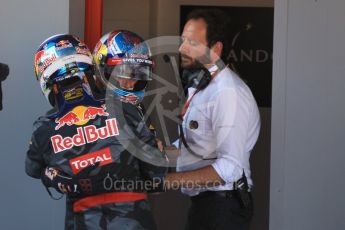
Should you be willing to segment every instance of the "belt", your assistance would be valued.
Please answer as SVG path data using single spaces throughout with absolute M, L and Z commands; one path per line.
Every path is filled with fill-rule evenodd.
M 224 191 L 208 191 L 202 192 L 195 196 L 192 196 L 191 199 L 192 201 L 196 201 L 204 198 L 211 197 L 218 197 L 227 198 L 231 198 L 235 196 L 236 191 L 232 190 L 228 190 Z
M 111 192 L 113 193 L 98 194 L 100 195 L 91 196 L 83 198 L 74 202 L 73 207 L 74 212 L 80 212 L 88 208 L 95 206 L 109 203 L 126 202 L 132 202 L 134 201 L 147 199 L 147 194 L 142 193 L 130 192 Z

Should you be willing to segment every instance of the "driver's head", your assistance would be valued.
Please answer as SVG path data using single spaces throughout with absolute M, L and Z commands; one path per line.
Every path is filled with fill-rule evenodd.
M 152 78 L 152 61 L 150 58 L 151 54 L 148 46 L 140 36 L 130 31 L 124 30 L 116 30 L 103 36 L 97 44 L 93 55 L 96 68 L 96 74 L 106 86 L 122 97 L 130 96 L 130 98 L 138 97 L 137 103 L 141 101 L 147 84 Z

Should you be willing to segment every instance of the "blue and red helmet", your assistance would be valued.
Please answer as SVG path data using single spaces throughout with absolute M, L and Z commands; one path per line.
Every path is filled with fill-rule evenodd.
M 137 102 L 141 101 L 144 95 L 144 91 L 147 85 L 148 81 L 152 80 L 152 71 L 153 63 L 151 59 L 151 53 L 149 47 L 144 40 L 140 36 L 133 32 L 125 30 L 117 30 L 106 34 L 97 43 L 93 53 L 94 62 L 97 70 L 96 74 L 109 89 L 109 87 L 122 98 L 138 98 Z M 138 80 L 133 89 L 125 89 L 120 87 L 117 80 L 118 78 L 136 80 Z
M 96 95 L 98 91 L 94 80 L 93 71 L 92 55 L 86 44 L 73 35 L 65 34 L 59 34 L 46 39 L 39 47 L 36 53 L 34 66 L 37 79 L 40 83 L 41 89 L 43 93 L 52 106 L 56 107 L 61 114 L 79 104 L 92 105 L 98 105 L 99 101 Z

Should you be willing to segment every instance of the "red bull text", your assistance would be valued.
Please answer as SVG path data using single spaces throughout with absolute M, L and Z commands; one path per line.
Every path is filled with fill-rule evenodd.
M 106 119 L 106 126 L 99 128 L 93 125 L 86 126 L 77 128 L 77 134 L 71 137 L 63 137 L 60 135 L 55 135 L 50 138 L 53 148 L 55 154 L 72 148 L 75 146 L 81 146 L 90 143 L 94 142 L 100 139 L 104 139 L 115 136 L 119 135 L 119 132 L 116 118 L 111 119 Z

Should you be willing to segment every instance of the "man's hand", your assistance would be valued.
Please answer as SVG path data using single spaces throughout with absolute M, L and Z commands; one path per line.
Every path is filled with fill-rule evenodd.
M 75 179 L 64 173 L 56 168 L 51 167 L 47 167 L 45 170 L 43 177 L 42 175 L 42 180 L 45 186 L 48 187 L 53 187 L 57 191 L 60 193 L 69 194 L 78 193 L 78 181 Z
M 164 150 L 163 142 L 159 139 L 157 138 L 155 138 L 156 143 L 157 147 L 160 151 L 161 152 L 165 151 Z
M 42 176 L 42 180 L 43 184 L 47 187 L 52 187 L 58 192 L 64 194 L 81 196 L 88 195 L 93 193 L 92 183 L 91 179 L 90 174 L 96 167 L 97 169 L 98 163 L 97 165 L 93 165 L 86 168 L 81 171 L 77 174 L 72 176 L 67 174 L 63 172 L 57 168 L 49 167 L 46 168 Z
M 166 146 L 164 149 L 165 152 L 169 160 L 173 165 L 176 164 L 177 160 L 177 159 L 180 155 L 181 153 L 180 149 L 178 149 L 173 145 L 169 146 Z

